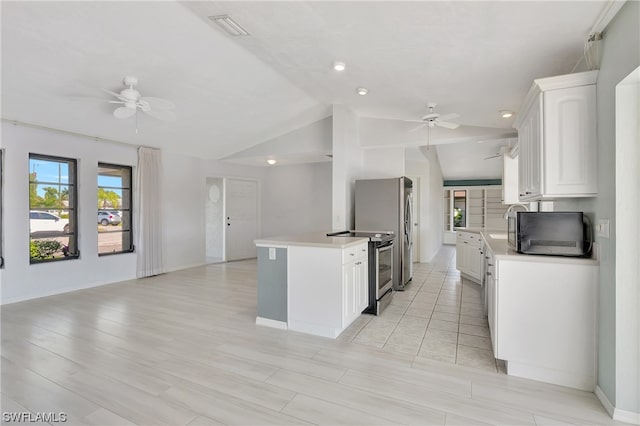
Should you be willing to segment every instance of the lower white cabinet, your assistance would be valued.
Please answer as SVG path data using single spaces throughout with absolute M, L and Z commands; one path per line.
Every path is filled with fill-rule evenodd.
M 344 328 L 356 319 L 368 305 L 368 262 L 366 256 L 358 258 L 342 265 L 343 275 L 343 304 L 342 302 L 343 309 L 342 320 Z
M 537 256 L 525 258 L 520 255 L 496 257 L 487 248 L 487 295 L 488 321 L 495 358 L 505 360 L 508 374 L 589 391 L 594 391 L 596 379 L 596 300 L 598 269 L 597 262 L 585 260 L 565 261 Z
M 483 248 L 483 242 L 480 234 L 470 232 L 466 232 L 458 230 L 456 240 L 456 267 L 465 277 L 474 281 L 480 283 L 482 278 Z
M 368 242 L 342 249 L 305 246 L 289 246 L 288 251 L 288 329 L 328 337 L 335 338 L 356 319 L 368 305 Z

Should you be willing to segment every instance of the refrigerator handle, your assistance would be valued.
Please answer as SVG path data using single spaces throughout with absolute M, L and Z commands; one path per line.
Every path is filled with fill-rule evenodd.
M 406 201 L 405 210 L 405 237 L 407 241 L 408 246 L 411 247 L 413 243 L 411 236 L 412 232 L 412 195 L 408 194 Z

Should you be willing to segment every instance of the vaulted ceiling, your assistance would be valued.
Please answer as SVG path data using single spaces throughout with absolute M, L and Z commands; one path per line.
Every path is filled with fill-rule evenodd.
M 426 102 L 436 102 L 441 113 L 458 112 L 461 125 L 510 129 L 513 120 L 500 118 L 497 111 L 507 109 L 517 111 L 533 79 L 570 72 L 581 56 L 585 37 L 604 5 L 604 1 L 352 1 L 307 1 L 115 2 L 2 2 L 2 117 L 135 144 L 156 146 L 205 158 L 221 158 L 328 116 L 332 103 L 349 104 L 360 116 L 415 120 L 426 113 Z M 136 135 L 133 119 L 117 120 L 111 115 L 114 107 L 106 102 L 110 97 L 100 89 L 119 90 L 124 75 L 137 75 L 141 94 L 171 99 L 176 105 L 177 121 L 162 122 L 140 114 Z M 229 14 L 252 35 L 231 38 L 208 19 L 210 15 Z M 348 66 L 342 74 L 334 72 L 331 65 L 338 59 Z M 362 86 L 370 89 L 367 96 L 357 96 L 355 89 Z

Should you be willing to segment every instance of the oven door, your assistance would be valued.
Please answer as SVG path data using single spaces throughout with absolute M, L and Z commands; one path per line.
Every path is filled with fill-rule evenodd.
M 380 299 L 388 290 L 392 288 L 393 278 L 393 241 L 376 248 L 376 267 L 377 271 L 376 278 L 376 300 Z

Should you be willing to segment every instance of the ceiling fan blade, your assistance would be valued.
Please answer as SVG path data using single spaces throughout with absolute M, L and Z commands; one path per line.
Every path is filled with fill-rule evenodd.
M 459 127 L 461 125 L 457 123 L 446 122 L 437 120 L 435 122 L 436 125 L 449 129 L 455 129 Z
M 439 117 L 438 119 L 443 121 L 447 121 L 461 117 L 460 116 L 460 115 L 456 113 L 450 113 L 452 114 L 448 114 L 440 116 Z
M 423 128 L 426 127 L 428 123 L 424 123 L 408 131 L 409 132 L 414 132 Z
M 126 97 L 125 99 L 121 94 L 105 89 L 102 89 L 104 92 L 113 96 L 122 101 L 126 101 Z
M 121 119 L 127 118 L 133 116 L 136 112 L 136 108 L 120 107 L 115 110 L 114 110 L 113 114 L 116 118 Z
M 151 109 L 158 110 L 171 110 L 176 108 L 174 103 L 165 99 L 153 97 L 143 97 L 139 100 L 148 104 Z
M 176 118 L 175 114 L 173 111 L 165 110 L 155 110 L 151 108 L 147 110 L 143 109 L 141 110 L 150 116 L 159 120 L 166 121 L 174 121 Z
M 440 114 L 436 113 L 430 113 L 422 117 L 423 121 L 424 120 L 434 119 L 440 117 Z
M 425 124 L 427 123 L 423 120 L 403 120 L 404 122 L 421 123 Z
M 501 154 L 497 154 L 492 156 L 486 157 L 485 156 L 484 160 L 492 159 L 502 157 L 502 155 Z
M 120 101 L 115 101 L 111 100 L 106 102 L 109 102 L 107 103 L 118 104 L 126 104 L 126 102 Z

